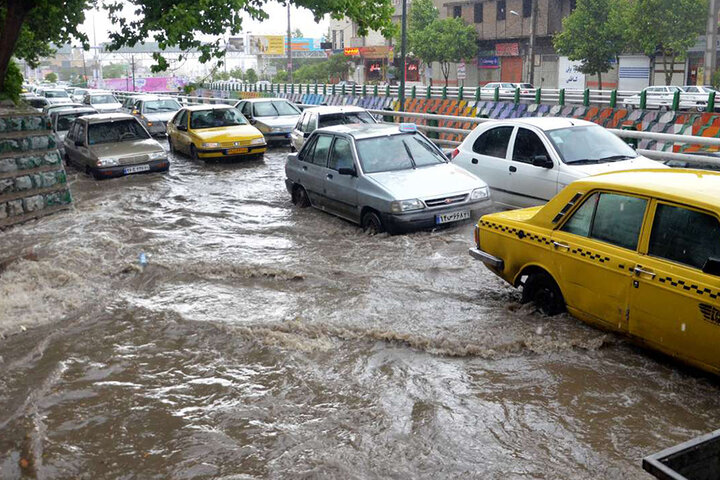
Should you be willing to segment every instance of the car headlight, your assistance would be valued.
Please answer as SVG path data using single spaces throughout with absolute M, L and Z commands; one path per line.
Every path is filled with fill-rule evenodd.
M 418 199 L 412 199 L 408 200 L 395 201 L 391 202 L 391 211 L 394 213 L 398 213 L 415 210 L 424 209 L 424 203 Z
M 489 197 L 489 190 L 487 186 L 481 188 L 475 189 L 471 192 L 470 199 L 473 200 L 480 200 L 485 199 Z
M 114 157 L 105 157 L 98 159 L 97 164 L 97 165 L 103 167 L 110 166 L 114 166 L 118 165 L 118 158 Z
M 214 142 L 210 142 L 206 143 L 202 143 L 202 147 L 205 148 L 215 148 L 220 147 L 220 143 Z
M 286 129 L 282 127 L 273 127 L 272 129 L 271 127 L 271 132 L 275 133 L 284 132 Z
M 160 152 L 153 152 L 149 154 L 149 159 L 151 160 L 155 160 L 160 159 L 165 157 L 166 155 L 164 151 Z
M 257 145 L 264 144 L 265 142 L 264 137 L 260 137 L 252 139 L 251 138 L 250 144 L 253 145 Z

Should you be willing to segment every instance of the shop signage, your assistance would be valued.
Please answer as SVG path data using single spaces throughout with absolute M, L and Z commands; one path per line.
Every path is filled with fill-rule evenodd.
M 345 47 L 344 50 L 344 55 L 347 56 L 358 56 L 360 55 L 360 51 L 358 47 Z
M 519 56 L 519 45 L 516 41 L 512 43 L 496 43 L 496 55 L 501 57 L 504 56 Z
M 496 69 L 500 67 L 499 57 L 495 56 L 489 56 L 485 57 L 478 57 L 478 63 L 477 61 L 478 68 L 485 69 Z

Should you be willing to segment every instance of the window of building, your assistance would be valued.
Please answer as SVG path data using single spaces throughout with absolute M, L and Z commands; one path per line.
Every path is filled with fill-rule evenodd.
M 462 17 L 462 7 L 457 5 L 452 7 L 453 8 L 452 13 L 453 18 L 458 18 Z
M 506 4 L 505 0 L 498 0 L 496 4 L 496 20 L 500 21 L 506 19 Z
M 482 23 L 483 21 L 483 4 L 481 3 L 475 3 L 474 6 L 474 23 Z
M 514 127 L 507 126 L 505 127 L 499 127 L 491 129 L 479 136 L 473 145 L 473 151 L 477 154 L 506 159 L 507 150 L 508 144 Z
M 720 225 L 714 216 L 685 208 L 662 204 L 658 204 L 656 211 L 648 251 L 649 255 L 666 259 L 700 269 L 702 269 L 708 259 L 712 257 L 720 257 Z
M 523 12 L 523 17 L 528 18 L 531 16 L 532 8 L 532 0 L 523 0 L 523 8 L 522 6 Z

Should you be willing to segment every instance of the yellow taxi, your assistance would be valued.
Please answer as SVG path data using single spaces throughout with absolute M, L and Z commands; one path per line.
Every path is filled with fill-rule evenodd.
M 229 105 L 194 105 L 180 109 L 167 125 L 167 132 L 169 147 L 172 152 L 182 152 L 197 160 L 213 161 L 241 157 L 262 157 L 268 147 L 263 135 L 259 130 L 250 124 L 240 111 Z
M 475 227 L 475 246 L 469 253 L 510 284 L 522 288 L 523 301 L 534 301 L 538 309 L 551 316 L 566 310 L 577 318 L 599 327 L 628 335 L 638 342 L 718 375 L 720 369 L 720 174 L 690 169 L 619 171 L 572 182 L 544 206 L 484 215 Z

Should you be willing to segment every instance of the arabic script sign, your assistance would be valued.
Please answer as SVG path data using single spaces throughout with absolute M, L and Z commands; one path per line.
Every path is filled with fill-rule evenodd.
M 558 88 L 563 89 L 585 89 L 585 74 L 581 73 L 578 69 L 581 63 L 578 61 L 571 61 L 566 57 L 559 57 L 558 68 L 559 68 L 558 77 Z

